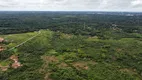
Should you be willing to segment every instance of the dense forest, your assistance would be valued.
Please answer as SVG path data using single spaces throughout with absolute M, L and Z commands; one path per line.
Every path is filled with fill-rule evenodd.
M 26 32 L 33 31 L 41 29 L 49 29 L 53 31 L 60 31 L 65 33 L 78 34 L 89 35 L 93 35 L 94 31 L 96 31 L 100 29 L 109 29 L 115 27 L 122 29 L 126 32 L 135 32 L 142 33 L 141 31 L 142 21 L 142 17 L 141 13 L 125 13 L 127 12 L 122 13 L 114 12 L 115 13 L 99 12 L 0 12 L 0 32 L 1 34 L 16 33 Z
M 142 44 L 142 13 L 120 12 L 0 12 L 0 49 L 4 47 L 4 49 L 0 51 L 0 80 L 142 80 L 142 48 L 141 50 Z M 16 62 L 18 65 L 15 66 Z M 4 39 L 2 42 L 2 38 Z

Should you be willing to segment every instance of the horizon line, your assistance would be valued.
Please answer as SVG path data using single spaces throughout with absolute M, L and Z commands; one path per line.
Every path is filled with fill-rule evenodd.
M 137 12 L 135 13 L 141 13 L 142 11 L 109 11 L 105 10 L 103 11 L 93 10 L 95 11 L 89 10 L 71 10 L 73 11 L 69 10 L 68 11 L 64 10 L 55 10 L 57 11 L 53 10 L 54 11 L 50 10 L 0 10 L 0 12 L 133 12 L 131 13 L 135 12 L 133 13 Z

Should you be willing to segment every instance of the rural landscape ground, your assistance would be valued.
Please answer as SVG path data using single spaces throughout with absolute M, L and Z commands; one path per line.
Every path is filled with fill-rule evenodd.
M 120 14 L 114 15 L 106 14 L 105 16 L 102 14 L 97 14 L 75 13 L 62 13 L 58 14 L 48 13 L 40 13 L 35 14 L 31 13 L 11 13 L 11 20 L 12 18 L 14 23 L 10 23 L 9 18 L 5 13 L 3 18 L 0 18 L 0 21 L 9 21 L 1 24 L 6 24 L 4 25 L 8 27 L 0 27 L 1 32 L 0 36 L 1 40 L 0 44 L 1 48 L 0 55 L 0 80 L 142 80 L 142 46 L 141 21 L 138 21 L 132 16 L 122 15 L 118 15 Z M 46 29 L 44 21 L 49 19 L 50 16 L 52 19 L 47 28 Z M 116 24 L 110 22 L 114 19 Z M 19 27 L 16 25 L 23 26 L 23 25 L 26 27 Z M 17 14 L 21 15 L 21 17 L 17 17 Z M 108 18 L 105 22 L 104 17 Z M 39 17 L 34 17 L 33 15 L 38 16 Z M 131 18 L 127 20 L 126 17 Z M 18 19 L 22 20 L 20 23 Z M 32 27 L 28 28 L 30 24 Z M 139 14 L 140 19 L 142 18 Z M 86 21 L 90 20 L 90 22 Z M 41 27 L 37 26 L 41 25 Z M 67 25 L 66 20 L 68 23 Z

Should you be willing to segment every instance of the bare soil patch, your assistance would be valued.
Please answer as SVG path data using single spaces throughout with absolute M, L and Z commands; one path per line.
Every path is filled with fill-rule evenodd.
M 2 66 L 0 63 L 0 69 L 3 71 L 7 71 L 10 66 L 8 65 L 6 66 Z
M 89 66 L 89 64 L 93 65 L 98 64 L 94 61 L 78 61 L 80 62 L 75 62 L 71 63 L 73 67 L 74 66 L 76 69 L 81 70 L 81 69 L 88 70 L 89 68 L 88 64 Z

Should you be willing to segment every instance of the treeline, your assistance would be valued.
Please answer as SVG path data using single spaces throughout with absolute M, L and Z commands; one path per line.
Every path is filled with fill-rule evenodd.
M 117 13 L 119 15 L 114 15 L 115 13 L 109 13 L 97 14 L 97 12 L 93 14 L 92 13 L 94 12 L 0 12 L 0 34 L 4 34 L 19 33 L 34 31 L 42 29 L 49 29 L 55 31 L 60 31 L 65 33 L 74 34 L 80 34 L 85 35 L 94 36 L 96 32 L 103 30 L 101 29 L 106 29 L 119 28 L 123 30 L 125 32 L 131 33 L 135 32 L 138 33 L 142 33 L 142 27 L 141 29 L 142 23 L 142 16 L 140 15 L 134 15 L 135 13 L 134 14 L 133 12 L 133 16 L 127 16 L 128 13 L 123 13 L 123 15 L 121 15 Z

